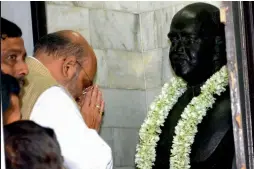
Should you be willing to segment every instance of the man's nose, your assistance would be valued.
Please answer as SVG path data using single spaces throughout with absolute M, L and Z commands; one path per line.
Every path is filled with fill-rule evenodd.
M 23 61 L 19 64 L 18 68 L 18 72 L 19 76 L 26 76 L 29 72 L 27 64 Z

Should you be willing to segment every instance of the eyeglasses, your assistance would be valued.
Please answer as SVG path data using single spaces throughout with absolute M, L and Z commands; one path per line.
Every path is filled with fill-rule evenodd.
M 85 70 L 82 66 L 78 61 L 76 61 L 77 63 L 82 69 L 85 73 L 89 82 L 89 86 L 93 85 L 93 82 L 89 77 Z

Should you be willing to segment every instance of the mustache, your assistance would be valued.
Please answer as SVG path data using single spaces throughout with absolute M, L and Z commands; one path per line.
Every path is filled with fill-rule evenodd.
M 24 77 L 20 77 L 16 79 L 19 81 L 22 81 L 26 78 Z
M 24 86 L 25 84 L 25 77 L 19 77 L 17 80 L 21 86 Z

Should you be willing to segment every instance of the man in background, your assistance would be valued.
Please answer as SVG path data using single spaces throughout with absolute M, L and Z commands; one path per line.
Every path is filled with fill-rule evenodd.
M 23 84 L 23 80 L 24 76 L 28 74 L 28 68 L 25 62 L 26 52 L 24 45 L 24 42 L 22 38 L 22 32 L 20 28 L 15 24 L 1 17 L 1 67 L 1 71 L 14 77 L 19 80 L 20 84 Z
M 27 82 L 24 88 L 24 94 L 22 98 L 22 118 L 33 120 L 40 125 L 54 129 L 60 145 L 64 159 L 64 164 L 67 169 L 112 169 L 112 155 L 110 147 L 106 144 L 98 134 L 101 125 L 102 113 L 104 109 L 104 103 L 102 95 L 97 86 L 93 86 L 93 79 L 95 75 L 97 67 L 97 60 L 92 48 L 84 38 L 77 32 L 65 30 L 49 34 L 39 39 L 34 50 L 34 57 L 27 57 L 26 62 L 29 68 L 29 74 L 26 78 Z M 75 102 L 79 99 L 79 105 Z

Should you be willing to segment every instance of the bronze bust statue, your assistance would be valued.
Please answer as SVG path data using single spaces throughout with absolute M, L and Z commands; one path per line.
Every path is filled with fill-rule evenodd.
M 226 66 L 226 55 L 225 38 L 224 25 L 220 21 L 220 12 L 218 8 L 209 4 L 203 3 L 195 3 L 185 7 L 177 13 L 173 17 L 168 37 L 171 41 L 171 45 L 169 55 L 172 67 L 176 75 L 184 79 L 188 85 L 188 89 L 178 100 L 178 101 L 171 110 L 164 124 L 161 128 L 162 131 L 159 137 L 160 139 L 157 144 L 156 151 L 156 157 L 153 169 L 169 169 L 170 150 L 172 146 L 172 142 L 174 134 L 175 127 L 184 109 L 189 103 L 194 96 L 198 96 L 200 93 L 200 86 L 225 64 Z M 216 102 L 211 109 L 208 110 L 206 115 L 203 120 L 198 126 L 198 131 L 191 149 L 190 160 L 191 169 L 231 169 L 232 167 L 234 155 L 234 146 L 231 111 L 229 87 L 221 96 L 216 96 Z

